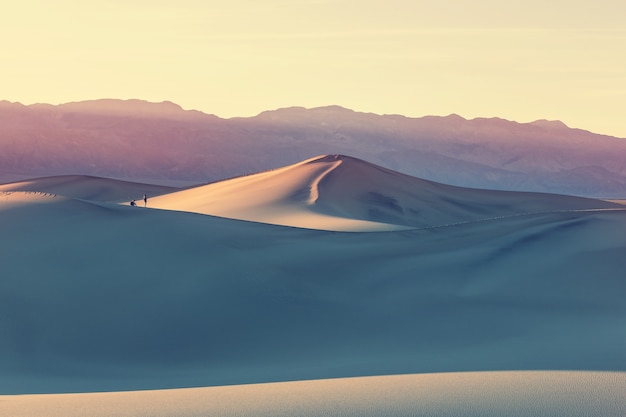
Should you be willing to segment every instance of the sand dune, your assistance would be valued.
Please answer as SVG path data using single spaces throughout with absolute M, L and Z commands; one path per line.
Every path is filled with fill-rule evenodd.
M 163 404 L 163 415 L 221 415 L 220 401 L 232 394 L 260 407 L 260 416 L 275 406 L 287 416 L 300 409 L 303 415 L 314 415 L 345 400 L 344 415 L 358 415 L 364 399 L 373 401 L 371 416 L 383 409 L 391 415 L 445 411 L 452 415 L 516 415 L 503 404 L 512 402 L 519 415 L 537 415 L 535 404 L 554 404 L 554 415 L 620 415 L 626 404 L 615 392 L 623 388 L 626 359 L 625 331 L 626 210 L 610 203 L 554 195 L 505 193 L 458 189 L 402 176 L 347 157 L 324 157 L 272 171 L 153 198 L 170 210 L 147 210 L 105 201 L 109 197 L 75 198 L 45 190 L 0 192 L 0 394 L 19 394 L 137 390 L 213 386 L 201 394 L 214 399 L 186 412 L 184 399 L 201 391 L 189 391 L 49 397 L 0 397 L 0 411 L 17 409 L 32 417 L 44 406 L 53 415 L 71 416 L 90 397 L 101 416 L 117 416 L 152 404 Z M 377 233 L 345 233 L 321 230 L 320 214 L 345 227 L 344 218 L 409 229 Z M 299 214 L 311 223 L 287 227 L 260 222 L 273 217 L 272 209 Z M 231 387 L 227 385 L 386 375 L 383 386 L 372 379 Z M 234 208 L 238 198 L 241 218 L 254 212 L 255 200 L 261 217 L 244 221 L 208 215 L 216 208 Z M 507 373 L 504 381 L 466 371 L 547 371 L 539 374 Z M 250 413 L 243 402 L 239 409 L 228 399 L 223 416 Z M 442 378 L 454 387 L 450 391 L 430 390 L 435 385 L 430 378 Z M 426 223 L 408 209 L 421 197 Z M 416 404 L 412 394 L 417 386 L 430 400 Z M 389 199 L 361 200 L 362 193 L 378 192 Z M 459 410 L 459 397 L 477 400 L 472 407 Z M 385 218 L 358 217 L 374 208 L 383 212 Z M 445 373 L 402 378 L 388 375 Z M 328 403 L 311 400 L 310 394 L 324 397 Z M 603 371 L 598 373 L 556 371 Z
M 188 189 L 151 199 L 149 207 L 199 213 L 273 224 L 337 231 L 375 231 L 430 227 L 506 216 L 549 211 L 617 207 L 613 203 L 583 198 L 532 193 L 516 193 L 470 189 L 449 186 L 419 179 L 386 169 L 355 158 L 341 155 L 328 155 L 314 158 L 283 168 Z
M 133 199 L 140 199 L 146 193 L 149 197 L 173 192 L 178 190 L 177 188 L 158 185 L 145 184 L 87 176 L 63 176 L 45 177 L 5 184 L 0 184 L 0 192 L 22 191 L 43 192 L 72 198 L 96 201 L 117 202 L 129 201 Z
M 0 396 L 0 409 L 13 417 L 85 417 L 135 417 L 141 415 L 188 417 L 206 416 L 299 417 L 334 416 L 388 417 L 416 415 L 423 416 L 530 417 L 541 416 L 564 417 L 586 417 L 590 416 L 621 417 L 626 410 L 623 399 L 626 388 L 626 373 L 570 372 L 545 372 L 494 372 L 406 375 L 293 382 L 171 390 L 83 394 Z

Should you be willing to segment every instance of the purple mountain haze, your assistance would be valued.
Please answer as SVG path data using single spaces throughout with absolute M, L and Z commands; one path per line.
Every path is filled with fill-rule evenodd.
M 354 156 L 413 176 L 454 185 L 481 188 L 550 192 L 597 197 L 626 198 L 626 140 L 567 127 L 563 122 L 542 120 L 529 123 L 519 123 L 496 118 L 465 119 L 457 115 L 410 118 L 399 115 L 380 115 L 357 112 L 337 106 L 308 109 L 295 107 L 264 112 L 255 117 L 224 119 L 197 111 L 187 111 L 172 102 L 153 103 L 137 100 L 119 100 L 107 99 L 55 105 L 39 104 L 29 106 L 0 100 L 0 175 L 39 176 L 77 174 L 156 181 L 177 180 L 201 183 L 272 169 L 323 154 L 342 154 Z

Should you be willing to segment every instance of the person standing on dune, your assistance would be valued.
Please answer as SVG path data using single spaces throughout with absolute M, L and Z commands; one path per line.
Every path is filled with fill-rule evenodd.
M 144 207 L 147 207 L 147 196 L 145 193 L 143 196 L 144 203 Z

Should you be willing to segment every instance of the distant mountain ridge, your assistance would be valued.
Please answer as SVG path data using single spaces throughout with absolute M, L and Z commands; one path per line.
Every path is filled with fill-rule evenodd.
M 447 184 L 480 188 L 548 192 L 597 197 L 623 198 L 626 194 L 626 140 L 568 127 L 560 121 L 539 120 L 531 123 L 519 123 L 497 118 L 480 118 L 467 120 L 457 115 L 411 118 L 400 115 L 382 115 L 358 112 L 338 106 L 313 108 L 293 107 L 264 112 L 254 117 L 224 119 L 194 110 L 185 110 L 172 102 L 152 103 L 140 100 L 105 99 L 55 105 L 39 104 L 29 106 L 0 100 L 0 173 L 38 176 L 70 174 L 93 175 L 127 179 L 182 180 L 199 183 L 214 181 L 283 166 L 322 154 L 347 154 L 410 175 Z

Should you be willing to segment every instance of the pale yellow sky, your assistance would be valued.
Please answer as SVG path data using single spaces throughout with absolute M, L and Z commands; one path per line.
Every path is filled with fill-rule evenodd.
M 196 109 L 223 117 L 250 116 L 266 110 L 297 105 L 308 107 L 336 104 L 359 111 L 412 116 L 459 114 L 467 118 L 496 116 L 523 122 L 544 118 L 561 120 L 571 126 L 626 138 L 626 3 L 622 0 L 526 0 L 522 2 L 442 0 L 227 0 L 223 1 L 181 0 L 23 0 L 4 3 L 0 17 L 0 36 L 2 40 L 0 98 L 29 104 L 37 102 L 58 103 L 100 98 L 138 98 L 153 101 L 172 100 L 187 109 Z

